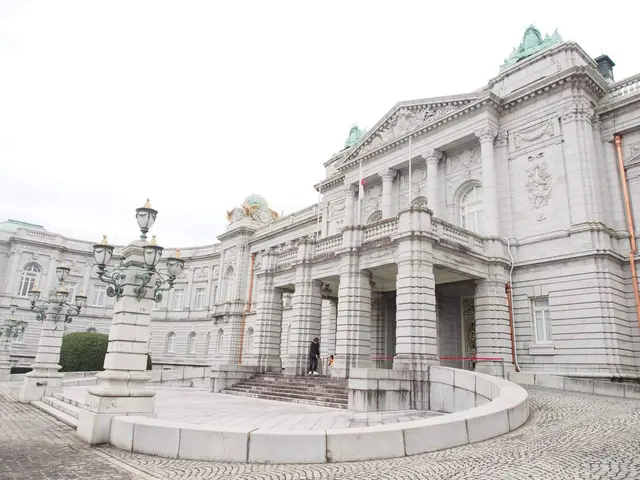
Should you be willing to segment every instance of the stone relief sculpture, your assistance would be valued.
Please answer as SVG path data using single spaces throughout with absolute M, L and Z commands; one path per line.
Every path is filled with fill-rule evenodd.
M 432 122 L 446 115 L 462 108 L 462 105 L 449 105 L 437 107 L 433 105 L 427 105 L 418 107 L 402 107 L 379 129 L 374 133 L 358 151 L 355 155 L 366 153 L 373 150 L 422 126 Z
M 450 156 L 451 166 L 452 171 L 467 169 L 474 165 L 479 164 L 481 156 L 479 147 L 474 147 L 472 148 L 468 148 L 454 153 Z
M 538 210 L 548 204 L 552 191 L 551 176 L 548 170 L 548 163 L 545 161 L 535 165 L 527 170 L 527 179 L 525 183 L 529 194 L 529 199 L 534 210 Z
M 241 207 L 228 211 L 226 217 L 230 224 L 231 225 L 245 219 L 249 219 L 259 223 L 266 224 L 278 219 L 279 217 L 278 213 L 270 209 L 267 202 L 262 196 L 253 194 L 245 198 Z
M 550 138 L 555 136 L 554 120 L 548 120 L 542 123 L 532 126 L 519 131 L 513 134 L 514 146 L 516 150 L 522 147 L 524 143 L 532 143 L 546 137 Z
M 556 29 L 550 38 L 548 34 L 543 38 L 540 32 L 535 26 L 531 25 L 526 30 L 519 46 L 514 48 L 509 57 L 505 59 L 501 69 L 502 70 L 538 52 L 551 46 L 562 42 L 562 38 Z

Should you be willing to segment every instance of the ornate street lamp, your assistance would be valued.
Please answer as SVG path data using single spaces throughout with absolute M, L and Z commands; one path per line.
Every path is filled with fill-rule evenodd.
M 48 300 L 37 303 L 42 292 L 36 287 L 27 292 L 31 303 L 31 310 L 36 311 L 36 320 L 42 322 L 49 319 L 56 323 L 59 321 L 66 323 L 71 323 L 73 317 L 79 314 L 85 306 L 87 301 L 87 296 L 80 294 L 75 296 L 75 304 L 67 303 L 69 293 L 64 283 L 70 272 L 70 268 L 63 266 L 56 267 L 56 273 L 59 283 L 55 289 L 50 290 Z
M 10 340 L 14 339 L 20 335 L 25 331 L 28 322 L 17 320 L 15 317 L 15 313 L 19 307 L 15 304 L 11 304 L 9 308 L 11 316 L 5 320 L 4 324 L 0 330 L 0 340 L 5 344 L 4 348 L 7 349 L 6 345 Z
M 158 303 L 162 301 L 164 292 L 171 289 L 175 280 L 182 272 L 184 268 L 184 261 L 180 257 L 179 250 L 176 250 L 176 256 L 168 258 L 166 264 L 167 274 L 155 270 L 162 257 L 163 247 L 157 245 L 155 234 L 150 243 L 146 242 L 148 232 L 155 222 L 158 211 L 151 208 L 149 198 L 143 207 L 136 209 L 136 219 L 141 232 L 140 241 L 138 245 L 142 250 L 143 263 L 139 262 L 123 262 L 108 271 L 107 266 L 113 256 L 114 246 L 109 245 L 105 234 L 101 243 L 93 246 L 94 258 L 98 268 L 97 274 L 101 281 L 108 285 L 106 292 L 107 296 L 119 298 L 123 295 L 123 289 L 127 286 L 132 286 L 134 293 L 138 299 L 143 299 L 149 289 L 153 287 L 153 300 Z

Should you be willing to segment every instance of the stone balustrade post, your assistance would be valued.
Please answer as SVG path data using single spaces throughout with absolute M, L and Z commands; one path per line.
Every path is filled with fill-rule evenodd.
M 482 180 L 484 203 L 484 234 L 488 236 L 497 236 L 499 233 L 498 210 L 497 189 L 496 175 L 494 153 L 494 140 L 498 132 L 496 128 L 490 125 L 488 125 L 475 132 L 479 140 L 481 148 Z
M 393 216 L 392 209 L 392 198 L 393 180 L 397 175 L 397 171 L 389 168 L 385 168 L 379 172 L 379 176 L 381 177 L 382 181 L 382 218 L 385 219 L 389 218 Z

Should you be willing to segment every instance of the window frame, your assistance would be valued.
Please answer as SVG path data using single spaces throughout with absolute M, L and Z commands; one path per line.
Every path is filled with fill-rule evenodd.
M 465 189 L 460 196 L 458 207 L 458 225 L 462 228 L 477 234 L 482 234 L 482 225 L 484 221 L 484 197 L 483 186 L 479 184 L 472 184 Z M 473 193 L 473 199 L 467 200 Z M 478 192 L 481 194 L 478 199 Z
M 548 296 L 543 297 L 534 297 L 530 299 L 530 304 L 533 333 L 533 343 L 536 345 L 549 345 L 553 343 L 553 341 L 550 308 L 550 304 Z M 537 313 L 542 313 L 542 330 L 544 333 L 545 339 L 539 339 L 539 319 Z M 538 302 L 544 302 L 544 305 L 537 305 Z

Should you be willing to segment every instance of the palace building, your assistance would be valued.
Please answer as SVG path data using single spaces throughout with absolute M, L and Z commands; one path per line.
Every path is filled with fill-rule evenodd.
M 287 374 L 306 374 L 310 340 L 319 336 L 322 356 L 336 355 L 332 375 L 348 378 L 351 368 L 368 367 L 417 370 L 435 364 L 500 374 L 501 368 L 538 372 L 631 377 L 640 377 L 640 297 L 635 263 L 637 250 L 633 221 L 640 213 L 640 74 L 618 82 L 613 77 L 614 62 L 606 55 L 593 59 L 575 42 L 562 40 L 557 33 L 543 37 L 535 27 L 528 27 L 520 43 L 484 87 L 469 93 L 399 102 L 368 132 L 352 126 L 343 149 L 325 161 L 326 177 L 313 187 L 323 195 L 320 203 L 281 218 L 260 195 L 251 195 L 226 214 L 229 226 L 213 245 L 180 248 L 187 266 L 171 292 L 154 308 L 149 349 L 156 366 L 203 365 L 247 365 L 258 371 L 283 371 Z M 67 331 L 109 331 L 112 303 L 93 266 L 92 244 L 100 240 L 80 241 L 47 231 L 44 227 L 11 220 L 0 224 L 0 320 L 9 316 L 9 303 L 19 303 L 18 317 L 29 322 L 24 334 L 8 343 L 13 364 L 28 366 L 35 355 L 40 330 L 26 296 L 35 283 L 43 290 L 55 284 L 55 267 L 63 263 L 72 269 L 66 283 L 72 295 L 84 291 L 88 297 L 87 308 L 67 326 Z

